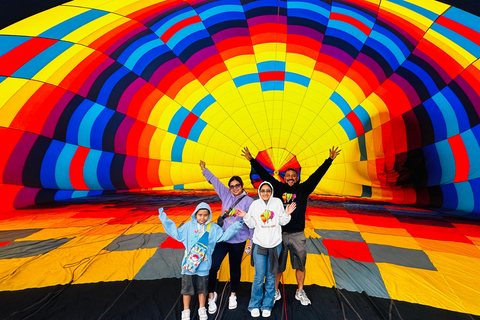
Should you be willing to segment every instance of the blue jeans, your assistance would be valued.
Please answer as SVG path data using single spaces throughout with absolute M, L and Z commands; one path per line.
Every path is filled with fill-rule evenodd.
M 252 285 L 251 297 L 248 308 L 249 311 L 258 308 L 262 310 L 271 310 L 274 305 L 275 283 L 275 274 L 269 272 L 270 264 L 270 260 L 268 255 L 258 255 L 257 250 L 258 246 L 255 247 L 253 254 L 255 269 L 255 273 Z M 279 255 L 283 245 L 282 244 L 280 243 L 276 248 Z M 265 281 L 265 292 L 263 287 L 264 279 Z

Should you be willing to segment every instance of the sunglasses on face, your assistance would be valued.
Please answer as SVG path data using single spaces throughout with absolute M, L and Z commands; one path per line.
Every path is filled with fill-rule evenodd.
M 235 189 L 240 187 L 242 185 L 240 184 L 236 184 L 234 185 L 230 185 L 230 189 Z

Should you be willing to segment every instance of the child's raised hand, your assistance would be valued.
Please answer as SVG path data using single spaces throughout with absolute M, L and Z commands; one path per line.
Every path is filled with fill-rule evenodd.
M 159 214 L 158 216 L 160 220 L 161 218 L 161 216 L 164 212 L 163 208 L 159 208 L 158 210 Z
M 243 210 L 239 209 L 235 209 L 235 211 L 236 215 L 243 218 L 246 214 L 247 213 Z
M 292 202 L 292 203 L 286 206 L 285 213 L 289 215 L 295 210 L 296 206 L 296 202 Z

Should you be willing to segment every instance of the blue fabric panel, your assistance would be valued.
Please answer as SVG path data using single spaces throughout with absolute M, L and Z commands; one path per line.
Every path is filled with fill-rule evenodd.
M 470 129 L 470 122 L 468 116 L 465 109 L 463 105 L 456 95 L 451 89 L 452 88 L 448 87 L 443 88 L 441 92 L 447 100 L 449 104 L 452 108 L 455 113 L 457 121 L 456 121 L 459 128 L 459 133 Z
M 168 132 L 172 133 L 177 135 L 179 131 L 181 126 L 187 117 L 189 115 L 190 111 L 183 107 L 180 107 L 172 118 L 172 120 L 171 120 L 168 128 Z
M 353 111 L 357 116 L 360 120 L 364 128 L 364 131 L 367 132 L 371 130 L 372 130 L 372 128 L 370 116 L 366 110 L 361 106 L 360 105 L 355 108 L 354 109 Z
M 452 183 L 454 180 L 456 171 L 455 168 L 455 162 L 451 147 L 448 140 L 444 140 L 435 144 L 441 166 L 442 171 L 440 184 L 445 184 Z
M 447 139 L 460 133 L 459 129 L 459 125 L 457 117 L 452 107 L 449 102 L 443 94 L 444 93 L 440 92 L 432 97 L 441 112 L 446 125 L 447 135 Z
M 257 74 L 247 74 L 234 78 L 233 80 L 236 86 L 236 87 L 240 87 L 244 85 L 254 83 L 258 83 L 260 82 L 259 75 Z
M 109 12 L 92 9 L 66 20 L 43 32 L 37 37 L 42 37 L 56 39 L 60 39 L 81 27 L 99 18 L 108 14 Z
M 171 13 L 165 18 L 159 21 L 149 28 L 154 31 L 159 37 L 163 35 L 167 30 L 177 23 L 193 16 L 197 14 L 190 8 L 184 8 Z
M 101 151 L 91 149 L 88 154 L 85 160 L 83 172 L 84 181 L 88 188 L 92 190 L 100 190 L 103 188 L 100 184 L 97 176 L 97 172 L 99 168 L 99 164 L 102 153 Z
M 176 32 L 166 43 L 168 47 L 173 48 L 172 51 L 180 53 L 187 47 L 194 42 L 199 39 L 209 37 L 209 35 L 204 28 L 203 24 L 199 23 L 194 23 L 184 27 Z
M 200 119 L 198 119 L 193 126 L 190 132 L 189 131 L 188 139 L 192 140 L 193 141 L 198 142 L 198 140 L 203 130 L 206 126 L 207 124 L 204 120 Z
M 442 176 L 442 171 L 440 163 L 438 157 L 438 153 L 435 144 L 429 145 L 422 148 L 426 164 L 425 168 L 427 172 L 428 179 L 427 186 L 435 186 L 440 184 Z
M 474 194 L 472 188 L 472 187 L 469 181 L 465 181 L 463 182 L 459 182 L 454 184 L 456 191 L 457 189 L 458 200 L 458 204 L 456 209 L 459 210 L 467 212 L 472 212 L 474 208 L 475 202 Z
M 443 195 L 443 207 L 451 209 L 453 209 L 457 208 L 458 204 L 458 197 L 457 190 L 453 184 L 447 184 L 445 185 L 440 185 Z
M 97 99 L 97 103 L 102 104 L 100 105 L 106 106 L 110 95 L 112 91 L 116 84 L 120 82 L 120 80 L 130 72 L 130 70 L 124 67 L 122 67 L 112 74 L 104 84 L 100 91 L 99 95 Z
M 433 21 L 437 19 L 439 15 L 431 11 L 420 6 L 418 6 L 410 2 L 403 0 L 391 0 L 389 1 L 395 3 L 401 6 L 407 8 L 419 14 L 424 16 L 429 19 Z
M 362 32 L 355 27 L 348 23 L 342 21 L 334 20 L 330 20 L 325 35 L 326 35 L 341 39 L 345 41 L 353 46 L 359 51 L 363 45 L 363 44 L 368 37 Z
M 480 161 L 478 161 L 480 158 L 480 126 L 477 126 L 466 132 L 461 134 L 463 140 L 466 148 L 469 159 L 470 167 L 468 178 L 469 180 L 474 179 L 480 178 Z
M 180 136 L 177 136 L 175 140 L 172 148 L 172 152 L 171 157 L 172 161 L 181 162 L 182 162 L 183 155 L 183 151 L 185 144 L 187 140 L 184 138 Z
M 8 35 L 0 35 L 0 56 L 2 56 L 15 48 L 33 38 L 31 37 L 20 36 Z
M 129 69 L 133 70 L 137 62 L 142 59 L 145 54 L 150 51 L 154 49 L 158 49 L 154 51 L 156 51 L 158 55 L 160 55 L 168 50 L 165 49 L 167 48 L 161 48 L 165 45 L 163 43 L 160 39 L 156 38 L 158 39 L 152 39 L 152 40 L 141 45 L 133 52 L 132 53 L 124 63 L 125 67 L 129 68 Z
M 431 28 L 433 30 L 439 33 L 444 36 L 448 39 L 457 44 L 462 48 L 478 59 L 480 56 L 480 46 L 471 40 L 466 38 L 462 35 L 457 33 L 454 31 L 436 23 L 434 23 Z M 478 24 L 480 21 L 477 16 Z
M 107 108 L 103 108 L 101 112 L 96 118 L 92 126 L 90 136 L 89 134 L 90 140 L 90 147 L 94 149 L 101 150 L 103 149 L 103 138 L 106 127 L 111 119 L 115 112 L 115 111 Z
M 427 72 L 416 64 L 415 64 L 408 60 L 406 60 L 401 66 L 409 70 L 413 73 L 418 77 L 419 77 L 427 89 L 430 95 L 431 96 L 432 96 L 439 92 L 439 89 L 436 84 Z
M 156 59 L 165 53 L 171 51 L 169 47 L 164 44 L 161 44 L 163 45 L 154 48 L 144 54 L 135 64 L 132 70 L 134 72 L 139 75 L 141 75 L 150 64 L 151 63 Z
M 70 144 L 66 144 L 59 155 L 55 168 L 55 176 L 57 184 L 60 189 L 64 189 L 71 190 L 73 189 L 70 179 L 70 165 L 73 158 L 78 147 L 75 145 Z
M 285 71 L 285 69 L 286 63 L 283 61 L 279 61 L 271 60 L 269 61 L 261 62 L 257 64 L 258 71 L 259 73 L 263 72 L 278 71 Z
M 65 42 L 60 41 L 54 44 L 30 60 L 11 75 L 14 77 L 25 78 L 30 79 L 33 77 L 42 69 L 52 61 L 73 45 L 73 43 Z
M 429 99 L 422 103 L 431 119 L 431 122 L 434 130 L 435 142 L 438 142 L 447 138 L 447 129 L 444 117 L 437 104 L 433 99 Z
M 78 145 L 83 146 L 89 148 L 91 147 L 90 142 L 92 140 L 96 140 L 103 136 L 98 136 L 92 131 L 94 123 L 105 108 L 105 107 L 101 106 L 98 104 L 93 104 L 90 108 L 85 114 L 79 126 L 78 135 Z
M 261 82 L 261 85 L 262 91 L 280 91 L 284 90 L 284 81 L 267 81 L 265 82 Z
M 96 174 L 97 174 L 99 184 L 101 185 L 102 189 L 107 190 L 114 190 L 115 188 L 111 180 L 110 174 L 110 170 L 114 155 L 113 153 L 109 152 L 102 152 L 100 159 L 98 163 Z
M 192 112 L 194 114 L 198 117 L 200 117 L 207 108 L 212 105 L 216 101 L 214 97 L 210 94 L 208 94 L 197 103 L 193 109 Z
M 53 189 L 57 189 L 59 188 L 56 181 L 55 176 L 55 167 L 60 154 L 66 143 L 56 140 L 52 140 L 52 141 L 46 153 L 45 154 L 43 159 L 40 173 L 41 183 L 44 188 Z
M 145 36 L 138 39 L 129 45 L 120 55 L 116 60 L 123 65 L 135 51 L 143 45 L 155 39 L 161 43 L 163 44 L 163 41 L 160 40 L 156 34 L 149 34 Z
M 347 102 L 341 95 L 336 92 L 333 92 L 330 98 L 331 101 L 335 103 L 344 114 L 345 116 L 351 112 L 351 108 Z
M 310 78 L 307 77 L 296 73 L 289 72 L 285 72 L 285 81 L 296 83 L 305 87 L 308 87 L 310 82 Z
M 357 136 L 354 126 L 351 123 L 347 118 L 344 118 L 340 120 L 339 123 L 342 127 L 347 135 L 350 141 L 356 138 Z
M 465 11 L 452 6 L 444 13 L 443 12 L 443 16 L 452 20 L 460 23 L 471 29 L 476 31 L 476 32 L 480 33 L 480 17 Z
M 66 142 L 71 144 L 78 145 L 79 133 L 80 125 L 85 115 L 94 104 L 95 103 L 91 101 L 86 99 L 77 107 L 72 115 L 68 124 L 66 136 Z M 90 137 L 90 134 L 87 136 Z

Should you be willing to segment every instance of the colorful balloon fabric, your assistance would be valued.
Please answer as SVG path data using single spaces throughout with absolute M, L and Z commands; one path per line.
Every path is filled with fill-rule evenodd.
M 284 182 L 284 177 L 287 169 L 295 169 L 300 180 L 301 167 L 297 160 L 295 155 L 291 154 L 279 149 L 269 148 L 269 149 L 261 151 L 257 154 L 256 159 L 270 174 L 278 180 Z M 250 177 L 252 183 L 255 188 L 258 188 L 262 181 L 260 177 L 252 167 Z
M 295 155 L 307 178 L 328 156 L 328 148 L 339 146 L 342 152 L 316 189 L 316 193 L 360 197 L 392 202 L 434 206 L 463 215 L 478 217 L 480 209 L 479 121 L 480 89 L 480 17 L 444 3 L 430 0 L 419 3 L 400 0 L 382 1 L 315 1 L 311 0 L 279 1 L 99 1 L 78 0 L 65 3 L 4 28 L 0 33 L 0 178 L 3 210 L 52 201 L 95 195 L 117 190 L 207 188 L 198 168 L 199 159 L 205 160 L 222 178 L 237 174 L 248 177 L 249 165 L 240 155 L 241 148 L 248 146 L 253 155 L 271 148 L 280 162 L 291 154 Z

